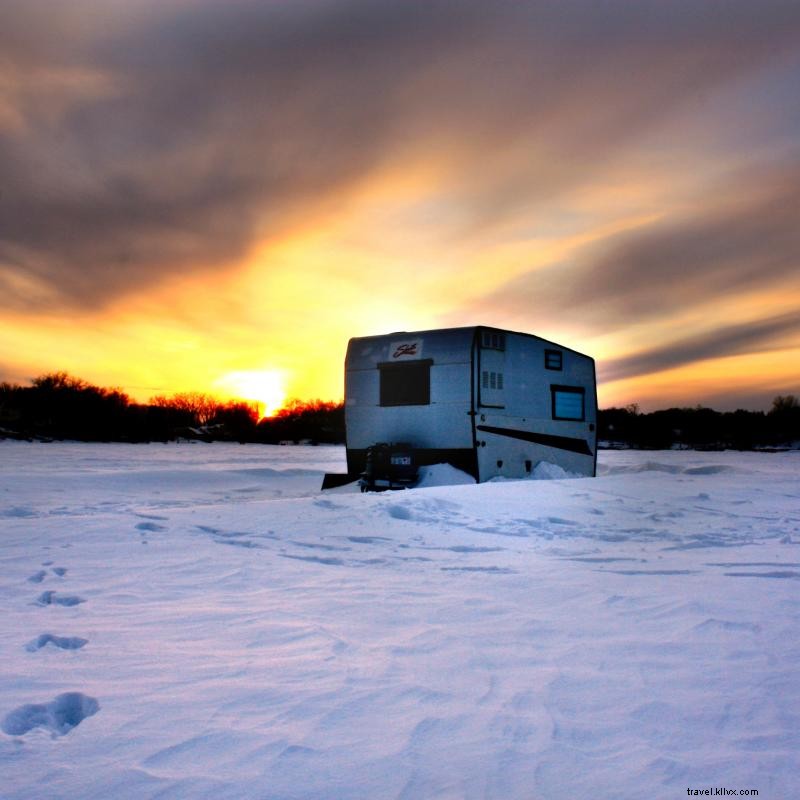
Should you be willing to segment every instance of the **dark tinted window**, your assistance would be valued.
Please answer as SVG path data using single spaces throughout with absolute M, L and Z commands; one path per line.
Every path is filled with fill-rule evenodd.
M 385 364 L 379 365 L 380 375 L 380 406 L 425 405 L 430 404 L 430 374 L 431 360 Z

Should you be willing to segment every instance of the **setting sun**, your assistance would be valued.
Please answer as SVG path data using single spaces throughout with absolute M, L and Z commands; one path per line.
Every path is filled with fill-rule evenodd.
M 269 370 L 243 371 L 229 372 L 215 383 L 221 389 L 240 399 L 257 402 L 259 406 L 259 414 L 263 417 L 270 417 L 286 403 L 286 373 L 280 370 Z
M 798 394 L 800 335 L 800 238 L 796 212 L 800 199 L 795 88 L 800 80 L 800 3 L 731 1 L 735 12 L 689 3 L 598 3 L 298 3 L 192 0 L 119 4 L 33 2 L 15 2 L 0 24 L 0 357 L 0 382 L 26 383 L 50 372 L 67 372 L 97 385 L 117 387 L 136 402 L 192 391 L 258 402 L 268 416 L 290 399 L 341 402 L 347 340 L 386 333 L 482 325 L 535 334 L 596 358 L 601 406 L 767 408 L 777 394 Z

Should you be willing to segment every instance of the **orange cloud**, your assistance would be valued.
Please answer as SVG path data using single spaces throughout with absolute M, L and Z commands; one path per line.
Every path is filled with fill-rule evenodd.
M 795 391 L 796 372 L 763 356 L 795 345 L 792 312 L 799 306 L 797 213 L 800 185 L 793 102 L 799 74 L 800 11 L 778 1 L 729 3 L 723 22 L 716 12 L 685 5 L 578 2 L 561 6 L 510 2 L 419 3 L 273 4 L 247 0 L 114 4 L 86 0 L 65 4 L 14 0 L 0 33 L 0 310 L 5 336 L 0 342 L 0 378 L 20 379 L 62 368 L 94 382 L 121 385 L 136 397 L 187 390 L 254 393 L 273 406 L 279 395 L 337 399 L 342 393 L 342 362 L 348 337 L 389 331 L 483 323 L 534 332 L 594 355 L 608 375 L 600 397 L 619 403 L 713 392 L 701 375 L 713 375 L 730 397 L 761 403 L 772 387 Z

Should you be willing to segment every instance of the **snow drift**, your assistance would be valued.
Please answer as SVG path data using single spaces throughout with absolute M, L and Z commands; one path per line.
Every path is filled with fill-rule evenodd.
M 317 492 L 321 473 L 343 469 L 342 449 L 226 445 L 96 445 L 0 443 L 1 626 L 0 631 L 0 769 L 3 799 L 314 798 L 668 798 L 685 796 L 686 788 L 757 789 L 761 798 L 797 796 L 800 740 L 800 645 L 796 634 L 800 603 L 800 454 L 601 452 L 601 478 L 439 486 L 379 495 Z M 434 485 L 454 478 L 435 468 L 425 478 Z

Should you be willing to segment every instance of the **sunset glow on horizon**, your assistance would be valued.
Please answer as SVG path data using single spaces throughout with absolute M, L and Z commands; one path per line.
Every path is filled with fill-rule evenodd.
M 225 394 L 229 394 L 234 398 L 240 398 L 259 404 L 259 417 L 270 417 L 284 406 L 287 400 L 285 388 L 285 376 L 281 372 L 274 370 L 255 370 L 251 371 L 235 371 L 225 375 L 215 383 Z
M 269 415 L 291 398 L 341 400 L 346 343 L 349 337 L 456 326 L 487 325 L 534 333 L 596 358 L 601 408 L 638 403 L 645 411 L 677 405 L 767 409 L 775 394 L 800 393 L 800 109 L 800 5 L 774 1 L 707 6 L 690 3 L 384 3 L 175 2 L 131 4 L 85 0 L 64 4 L 10 1 L 0 29 L 0 380 L 24 382 L 59 369 L 97 384 L 120 387 L 135 399 L 192 390 L 258 402 Z

